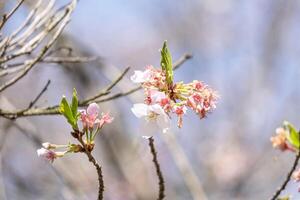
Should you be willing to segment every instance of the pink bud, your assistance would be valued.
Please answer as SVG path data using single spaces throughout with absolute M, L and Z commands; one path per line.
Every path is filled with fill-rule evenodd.
M 100 110 L 98 105 L 96 103 L 93 103 L 89 104 L 89 105 L 87 109 L 87 113 L 89 116 L 97 118 L 98 114 L 99 114 L 99 110 Z
M 108 124 L 112 122 L 114 118 L 109 115 L 109 113 L 104 113 L 106 114 L 102 114 L 102 117 L 99 122 L 99 127 L 101 128 L 106 124 Z

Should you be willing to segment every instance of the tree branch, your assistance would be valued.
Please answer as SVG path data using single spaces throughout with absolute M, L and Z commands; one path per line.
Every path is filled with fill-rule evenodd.
M 157 158 L 157 153 L 155 149 L 153 136 L 148 138 L 150 150 L 153 157 L 153 161 L 156 171 L 157 176 L 159 181 L 158 183 L 159 185 L 159 189 L 158 196 L 157 200 L 161 200 L 164 199 L 165 196 L 164 191 L 165 191 L 164 180 L 160 167 L 160 165 Z
M 106 98 L 100 99 L 99 98 L 107 95 L 110 94 L 110 90 L 121 80 L 122 80 L 126 73 L 128 72 L 129 68 L 126 68 L 122 74 L 105 89 L 97 94 L 93 96 L 83 100 L 79 101 L 79 106 L 82 107 L 87 106 L 90 102 L 94 102 L 99 103 L 110 101 L 115 99 L 129 95 L 141 89 L 141 87 L 140 86 L 133 88 L 126 92 L 122 92 L 118 93 Z M 44 108 L 38 108 L 24 109 L 16 111 L 9 111 L 0 109 L 0 116 L 11 119 L 15 119 L 20 117 L 24 117 L 42 115 L 55 115 L 59 114 L 59 109 L 58 105 L 48 107 Z M 177 69 L 186 61 L 191 58 L 191 54 L 185 54 L 180 58 L 173 65 L 173 69 Z
M 0 24 L 0 30 L 2 29 L 4 25 L 8 20 L 16 11 L 22 4 L 24 1 L 25 0 L 21 0 L 8 14 L 4 14 L 2 17 L 2 20 Z
M 91 152 L 88 148 L 84 141 L 83 142 L 82 136 L 79 136 L 77 139 L 83 147 L 84 148 L 84 152 L 87 156 L 90 162 L 95 166 L 98 176 L 98 185 L 99 183 L 98 190 L 98 200 L 102 200 L 103 199 L 104 185 L 103 177 L 102 172 L 101 166 L 99 165 L 91 153 Z
M 32 102 L 31 101 L 27 109 L 29 109 L 33 107 L 33 106 L 40 98 L 47 89 L 51 82 L 51 80 L 49 79 L 46 84 L 40 92 Z

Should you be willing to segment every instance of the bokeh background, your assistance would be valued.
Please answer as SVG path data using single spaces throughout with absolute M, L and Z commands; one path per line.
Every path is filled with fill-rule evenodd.
M 300 2 L 289 0 L 254 0 L 250 1 L 228 0 L 157 1 L 128 1 L 114 0 L 108 1 L 87 0 L 79 2 L 71 22 L 58 42 L 57 46 L 67 45 L 72 47 L 77 54 L 100 57 L 99 61 L 83 64 L 63 65 L 41 64 L 33 69 L 26 77 L 0 95 L 1 108 L 12 109 L 25 108 L 50 78 L 51 83 L 47 91 L 36 105 L 44 106 L 57 104 L 63 94 L 70 97 L 73 87 L 77 88 L 80 98 L 84 98 L 96 93 L 112 81 L 128 66 L 132 67 L 130 72 L 114 90 L 114 92 L 125 91 L 135 86 L 128 80 L 134 69 L 141 69 L 150 64 L 158 66 L 160 59 L 159 49 L 162 45 L 163 41 L 167 39 L 174 61 L 188 51 L 194 56 L 175 72 L 175 80 L 188 82 L 197 79 L 205 82 L 218 91 L 221 97 L 215 111 L 202 121 L 190 111 L 184 119 L 183 129 L 177 129 L 174 121 L 170 136 L 162 136 L 159 131 L 146 129 L 142 121 L 134 117 L 130 110 L 133 103 L 143 101 L 142 91 L 114 101 L 100 104 L 102 111 L 109 110 L 115 118 L 114 124 L 105 127 L 97 139 L 94 154 L 103 167 L 105 186 L 105 199 L 110 200 L 156 199 L 158 185 L 147 142 L 140 136 L 149 131 L 154 133 L 159 159 L 166 183 L 166 199 L 179 200 L 197 199 L 202 189 L 207 199 L 215 200 L 224 199 L 248 200 L 269 198 L 284 179 L 292 164 L 294 157 L 293 153 L 283 153 L 273 149 L 270 143 L 270 138 L 283 120 L 288 120 L 300 128 L 300 95 L 299 91 L 300 63 Z M 96 198 L 97 190 L 96 172 L 85 156 L 80 154 L 70 155 L 56 161 L 51 165 L 38 158 L 35 152 L 42 140 L 60 144 L 73 141 L 69 134 L 70 128 L 61 116 L 40 116 L 19 119 L 12 121 L 0 118 L 0 146 L 1 150 L 0 179 L 0 199 L 17 200 L 32 199 L 72 199 L 87 200 Z M 36 1 L 27 1 L 4 29 L 4 33 L 9 33 L 22 22 Z M 292 194 L 295 200 L 300 197 L 297 193 L 298 184 L 291 181 L 283 194 Z M 15 1 L 1 0 L 1 13 L 8 11 L 15 5 Z M 188 163 L 189 173 L 182 170 L 181 162 Z M 58 6 L 68 1 L 58 1 Z M 191 171 L 194 177 L 187 177 Z

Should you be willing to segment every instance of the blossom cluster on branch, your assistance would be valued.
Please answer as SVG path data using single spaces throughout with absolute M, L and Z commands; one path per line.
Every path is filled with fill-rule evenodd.
M 72 103 L 69 105 L 64 96 L 60 106 L 60 111 L 65 117 L 73 128 L 72 136 L 79 139 L 85 136 L 84 142 L 85 146 L 82 146 L 82 144 L 75 144 L 71 143 L 63 145 L 52 144 L 48 142 L 42 144 L 43 147 L 37 150 L 38 156 L 42 157 L 48 161 L 53 162 L 57 158 L 62 157 L 68 153 L 73 153 L 84 152 L 86 147 L 91 152 L 94 147 L 94 140 L 96 135 L 98 134 L 105 124 L 111 123 L 114 119 L 107 113 L 102 113 L 100 118 L 100 107 L 95 103 L 90 103 L 86 110 L 78 110 L 78 103 L 76 90 L 74 88 Z M 79 120 L 81 123 L 81 127 L 78 123 Z M 59 149 L 63 149 L 64 150 L 56 151 Z
M 296 157 L 293 165 L 281 187 L 277 190 L 271 200 L 275 200 L 285 188 L 290 179 L 294 179 L 295 182 L 300 182 L 300 167 L 298 170 L 297 167 L 298 163 L 300 159 L 300 134 L 292 124 L 286 121 L 284 121 L 283 126 L 280 127 L 276 129 L 276 135 L 270 138 L 273 148 L 279 149 L 280 151 L 285 152 L 289 152 L 296 153 Z M 277 198 L 279 199 L 283 199 L 285 198 L 290 199 L 289 197 L 285 197 L 283 198 Z M 298 190 L 300 193 L 300 186 Z
M 216 108 L 216 103 L 218 96 L 216 92 L 207 85 L 200 81 L 196 80 L 186 84 L 182 82 L 173 83 L 173 69 L 171 56 L 167 47 L 165 42 L 161 52 L 161 69 L 154 68 L 153 66 L 147 66 L 145 71 L 135 71 L 131 78 L 132 81 L 141 85 L 144 90 L 145 96 L 144 103 L 133 104 L 132 111 L 137 118 L 145 117 L 146 121 L 155 120 L 165 133 L 169 128 L 171 115 L 174 114 L 178 117 L 178 127 L 181 128 L 183 124 L 183 117 L 189 108 L 195 112 L 201 119 L 207 116 L 212 110 Z

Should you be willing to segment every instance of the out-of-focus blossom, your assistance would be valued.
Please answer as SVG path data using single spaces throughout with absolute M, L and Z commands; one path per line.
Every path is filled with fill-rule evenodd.
M 159 104 L 149 105 L 140 103 L 138 104 L 134 104 L 132 108 L 131 109 L 135 116 L 139 118 L 143 117 L 148 121 L 155 121 L 158 125 L 162 129 L 164 133 L 167 132 L 170 126 L 170 119 L 166 112 L 165 112 Z
M 43 143 L 42 142 L 42 146 L 46 149 L 51 149 L 52 147 L 51 143 L 47 142 Z
M 292 180 L 293 178 L 295 182 L 300 182 L 300 169 L 298 169 L 294 171 L 292 175 Z M 300 192 L 300 186 L 298 189 L 298 192 Z
M 183 116 L 185 115 L 187 108 L 189 108 L 199 115 L 200 119 L 206 117 L 212 110 L 216 108 L 216 103 L 218 96 L 215 91 L 214 91 L 202 82 L 195 80 L 191 83 L 185 84 L 183 82 L 173 83 L 171 85 L 166 82 L 166 76 L 165 72 L 159 69 L 158 70 L 151 66 L 148 66 L 144 72 L 139 71 L 135 71 L 134 75 L 131 78 L 132 81 L 136 83 L 140 83 L 144 89 L 145 93 L 145 104 L 135 104 L 132 110 L 134 114 L 138 117 L 143 116 L 149 116 L 149 110 L 151 107 L 151 105 L 160 106 L 161 111 L 163 111 L 164 115 L 168 117 L 168 122 L 172 113 L 176 114 L 178 118 L 178 127 L 182 127 L 183 123 Z
M 297 182 L 299 182 L 300 180 L 300 169 L 298 169 L 294 171 L 292 175 L 292 178 Z
M 273 148 L 276 148 L 282 151 L 290 150 L 294 150 L 288 145 L 287 140 L 287 135 L 288 133 L 284 128 L 280 127 L 276 129 L 276 135 L 270 138 L 270 140 L 272 144 Z
M 48 161 L 52 163 L 54 160 L 55 159 L 59 157 L 61 157 L 67 152 L 56 152 L 48 149 L 42 148 L 38 149 L 37 152 L 38 156 L 43 158 Z

